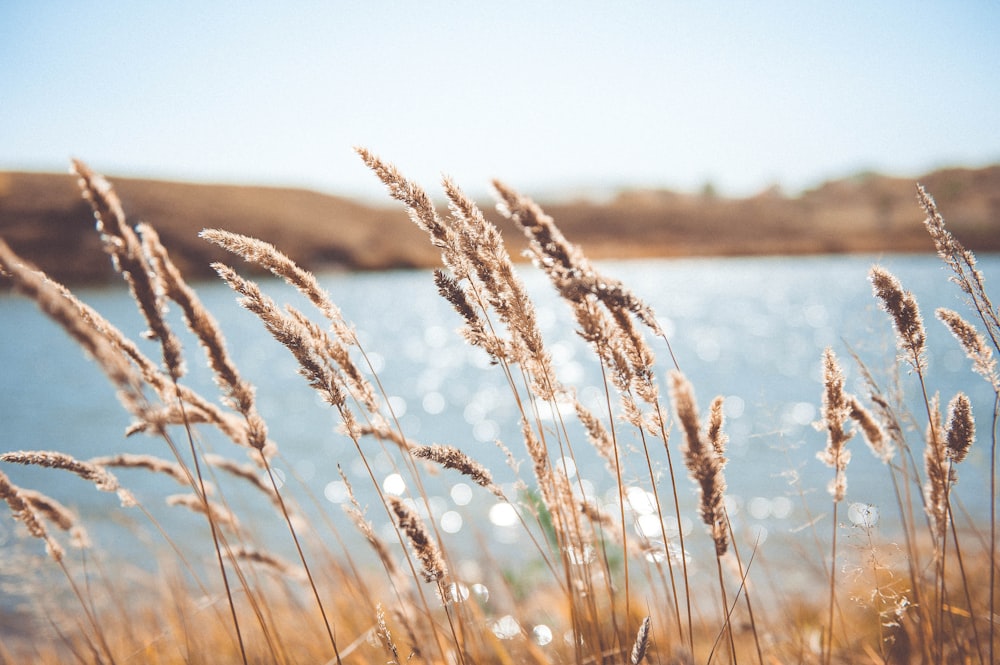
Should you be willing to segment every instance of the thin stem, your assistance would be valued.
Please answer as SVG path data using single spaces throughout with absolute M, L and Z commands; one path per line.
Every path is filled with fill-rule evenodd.
M 676 480 L 670 449 L 668 436 L 663 424 L 663 415 L 657 403 L 656 407 L 658 419 L 661 425 L 661 437 L 663 441 L 667 460 L 676 518 L 678 526 L 678 538 L 680 549 L 680 556 L 685 589 L 685 596 L 688 626 L 688 636 L 690 653 L 694 654 L 692 607 L 687 562 L 687 553 L 685 545 Z
M 741 583 L 740 588 L 737 593 L 737 597 L 742 590 L 746 604 L 758 658 L 758 662 L 763 665 L 763 659 L 762 650 L 757 630 L 757 626 L 749 592 L 746 587 L 746 580 L 749 574 L 749 561 L 747 569 L 744 569 L 732 523 L 729 519 L 728 510 L 726 510 L 726 517 L 727 525 L 730 535 L 730 541 L 732 549 L 736 558 L 738 570 L 741 577 Z M 756 553 L 759 542 L 759 533 L 757 541 L 755 542 L 753 552 Z M 751 556 L 751 563 L 753 558 L 753 553 Z
M 185 416 L 184 421 L 193 462 L 197 479 L 197 485 L 191 477 L 191 483 L 203 504 L 209 525 L 214 547 L 232 618 L 243 663 L 248 665 L 247 654 L 229 582 L 224 563 L 218 530 L 208 498 L 193 437 Z M 179 453 L 173 441 L 164 431 L 162 436 L 167 440 L 168 444 L 178 461 L 187 470 Z M 180 400 L 178 388 L 178 401 L 180 408 L 184 410 L 184 403 Z
M 830 584 L 829 605 L 827 637 L 825 647 L 825 655 L 824 662 L 828 665 L 832 659 L 834 627 L 835 611 L 835 603 L 836 569 L 837 567 L 836 558 L 838 523 L 838 508 L 839 502 L 834 501 L 833 507 L 831 550 Z
M 956 557 L 959 567 L 962 579 L 964 592 L 970 616 L 970 621 L 976 646 L 976 652 L 979 657 L 980 663 L 983 663 L 983 651 L 978 629 L 976 625 L 976 620 L 966 572 L 962 555 L 953 513 L 950 501 L 950 499 L 947 505 L 953 540 L 955 547 Z
M 73 579 L 64 561 L 61 558 L 56 561 L 65 575 L 70 585 L 90 623 L 102 648 L 112 664 L 117 663 L 106 640 L 103 632 L 98 621 L 84 597 L 78 586 Z
M 997 559 L 996 520 L 996 466 L 997 432 L 998 418 L 1000 418 L 1000 392 L 996 392 L 995 397 L 991 427 L 990 476 L 990 541 L 989 610 L 989 662 L 996 662 L 994 653 L 995 619 L 996 563 Z
M 624 557 L 625 614 L 626 618 L 630 616 L 631 603 L 630 588 L 630 574 L 626 520 L 625 513 L 625 497 L 617 432 L 614 421 L 610 390 L 604 360 L 600 359 L 600 364 L 605 400 L 609 418 L 609 433 L 611 437 L 614 455 L 614 469 L 616 477 L 620 512 L 622 545 Z M 666 541 L 664 537 L 664 547 L 666 547 Z
M 320 612 L 329 638 L 334 651 L 336 661 L 339 665 L 341 661 L 340 654 L 333 631 L 314 579 L 309 567 L 299 539 L 292 522 L 284 500 L 280 492 L 271 466 L 265 455 L 260 455 L 275 493 L 283 516 L 288 527 L 299 557 L 304 569 Z
M 732 612 L 735 608 L 735 599 L 733 606 L 730 607 L 725 589 L 721 563 L 721 555 L 716 555 L 717 570 L 724 621 L 723 626 L 713 642 L 712 646 L 706 659 L 706 663 L 711 663 L 721 640 L 725 635 L 730 647 L 730 657 L 732 663 L 736 663 L 737 655 L 736 656 L 734 637 L 732 633 L 730 620 Z
M 649 475 L 660 526 L 660 531 L 663 538 L 664 555 L 667 562 L 669 576 L 679 639 L 683 642 L 683 631 L 673 564 L 671 558 L 668 539 L 666 532 L 662 507 L 655 480 L 655 476 L 652 466 L 651 458 L 649 454 L 645 435 L 642 439 L 647 465 L 647 470 Z M 690 615 L 690 597 L 688 600 L 689 636 L 691 630 Z M 681 556 L 682 562 L 686 557 L 682 543 L 681 546 Z M 678 533 L 682 534 L 682 527 L 678 520 Z

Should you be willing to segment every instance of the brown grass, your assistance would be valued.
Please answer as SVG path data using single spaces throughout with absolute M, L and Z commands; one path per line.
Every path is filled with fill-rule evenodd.
M 826 599 L 802 602 L 777 587 L 762 606 L 755 592 L 771 575 L 756 549 L 740 553 L 739 526 L 726 510 L 724 399 L 713 399 L 702 422 L 692 386 L 651 308 L 619 281 L 602 273 L 538 205 L 502 183 L 494 183 L 502 215 L 524 233 L 530 255 L 566 303 L 604 376 L 605 406 L 591 411 L 558 376 L 529 297 L 501 232 L 452 180 L 443 181 L 449 211 L 436 209 L 427 193 L 373 153 L 360 149 L 362 159 L 405 207 L 443 266 L 432 278 L 459 315 L 466 341 L 487 353 L 506 382 L 522 436 L 521 447 L 511 456 L 529 460 L 517 497 L 494 484 L 491 471 L 458 446 L 414 442 L 388 407 L 387 393 L 356 334 L 312 274 L 277 247 L 249 236 L 207 229 L 202 238 L 293 285 L 315 306 L 319 319 L 273 301 L 256 281 L 218 260 L 212 266 L 244 306 L 293 357 L 303 378 L 335 412 L 371 482 L 375 505 L 362 507 L 345 475 L 347 523 L 330 514 L 323 529 L 303 523 L 297 505 L 312 498 L 293 482 L 278 484 L 271 461 L 282 454 L 255 405 L 255 394 L 226 351 L 224 335 L 150 225 L 128 226 L 114 188 L 79 162 L 82 191 L 100 220 L 103 240 L 152 331 L 161 361 L 149 360 L 135 343 L 0 241 L 0 274 L 83 345 L 116 388 L 138 431 L 169 450 L 172 461 L 149 455 L 110 455 L 83 463 L 61 452 L 5 452 L 2 461 L 69 470 L 108 491 L 126 492 L 105 467 L 125 467 L 169 474 L 190 491 L 164 499 L 202 514 L 216 565 L 201 566 L 165 533 L 172 550 L 157 551 L 157 572 L 128 577 L 105 572 L 112 553 L 67 554 L 57 538 L 83 543 L 82 523 L 70 510 L 0 473 L 0 495 L 30 535 L 44 542 L 75 601 L 48 605 L 36 597 L 53 626 L 0 647 L 0 662 L 299 663 L 423 662 L 443 665 L 482 663 L 815 663 L 992 662 L 994 654 L 996 527 L 964 523 L 952 504 L 955 468 L 979 437 L 990 439 L 993 463 L 1000 398 L 992 352 L 998 352 L 996 314 L 971 254 L 947 230 L 933 200 L 919 189 L 932 238 L 971 303 L 980 328 L 947 310 L 937 313 L 998 396 L 991 426 L 978 426 L 964 392 L 950 399 L 947 419 L 942 418 L 924 355 L 925 332 L 915 298 L 887 270 L 872 268 L 874 292 L 897 333 L 899 364 L 915 371 L 915 389 L 926 410 L 923 466 L 916 464 L 899 399 L 882 391 L 868 367 L 860 366 L 868 396 L 851 395 L 832 348 L 822 357 L 823 389 L 811 398 L 820 402 L 828 445 L 819 457 L 833 468 L 831 542 L 811 552 Z M 463 474 L 479 487 L 480 499 L 509 505 L 533 547 L 506 577 L 484 542 L 478 543 L 493 599 L 470 587 L 455 559 L 458 544 L 439 528 L 423 483 L 431 464 Z M 848 440 L 860 430 L 895 488 L 905 546 L 897 552 L 868 528 L 864 575 L 839 575 L 837 506 L 846 496 Z M 185 352 L 162 312 L 165 298 L 178 304 L 216 379 L 223 408 L 184 385 Z M 564 462 L 593 445 L 618 485 L 618 512 L 591 504 Z M 237 513 L 226 499 L 236 482 L 265 493 L 299 560 L 285 560 L 250 526 L 268 517 L 262 511 Z M 678 492 L 691 490 L 673 474 L 677 445 L 701 495 L 700 515 L 708 534 L 671 531 L 668 518 L 683 522 Z M 377 449 L 407 481 L 402 497 L 384 492 L 370 463 Z M 715 550 L 715 579 L 708 587 L 688 569 L 688 559 L 706 545 Z M 652 498 L 660 535 L 635 527 L 634 490 Z M 357 529 L 372 549 L 336 548 L 318 533 L 340 538 L 340 528 Z M 210 451 L 205 429 L 217 429 L 250 463 Z M 527 634 L 539 616 L 553 626 L 549 633 Z M 654 351 L 667 352 L 669 375 L 657 362 Z M 369 510 L 390 530 L 376 531 Z M 661 375 L 670 382 L 666 399 L 660 388 Z

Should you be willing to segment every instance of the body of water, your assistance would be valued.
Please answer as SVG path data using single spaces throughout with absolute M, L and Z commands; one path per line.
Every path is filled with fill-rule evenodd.
M 725 395 L 730 460 L 727 470 L 729 504 L 737 527 L 767 553 L 769 539 L 799 532 L 831 511 L 826 486 L 832 474 L 815 456 L 825 446 L 825 432 L 816 429 L 822 392 L 821 353 L 832 345 L 846 370 L 849 389 L 863 395 L 859 372 L 847 350 L 853 348 L 888 386 L 895 344 L 890 321 L 874 302 L 866 272 L 878 260 L 916 294 L 929 332 L 929 386 L 945 406 L 958 389 L 969 393 L 979 425 L 979 438 L 960 469 L 954 496 L 973 521 L 988 525 L 991 391 L 932 312 L 941 305 L 971 317 L 945 267 L 935 257 L 887 256 L 609 262 L 601 268 L 651 303 L 669 336 L 679 364 L 694 385 L 703 413 L 714 395 Z M 519 461 L 525 459 L 516 405 L 502 372 L 455 333 L 460 319 L 437 294 L 429 272 L 402 272 L 322 275 L 323 285 L 356 328 L 406 435 L 419 442 L 455 445 L 490 468 L 514 497 L 516 475 L 496 441 L 501 441 Z M 81 459 L 126 451 L 171 456 L 162 439 L 122 436 L 130 420 L 101 374 L 61 330 L 24 298 L 0 295 L 0 449 L 60 450 Z M 337 432 L 337 412 L 320 401 L 302 380 L 289 353 L 268 336 L 257 319 L 236 305 L 233 293 L 221 283 L 197 284 L 198 293 L 221 323 L 237 365 L 258 388 L 259 407 L 282 454 L 276 464 L 308 516 L 322 509 L 348 539 L 353 531 L 339 507 L 347 498 L 336 467 L 342 466 L 378 529 L 388 525 L 354 444 Z M 156 534 L 139 512 L 119 509 L 117 499 L 62 471 L 7 465 L 2 468 L 16 484 L 46 492 L 77 511 L 98 547 L 125 552 L 147 552 Z M 427 479 L 432 510 L 450 550 L 478 548 L 478 536 L 500 548 L 523 548 L 524 535 L 493 497 L 449 470 Z M 537 302 L 540 325 L 562 381 L 600 414 L 605 397 L 599 369 L 585 344 L 576 336 L 569 312 L 540 274 L 526 266 L 523 275 Z M 845 529 L 860 516 L 885 515 L 873 528 L 891 534 L 897 511 L 886 469 L 856 436 L 848 476 Z M 175 536 L 209 546 L 201 518 L 162 505 L 164 496 L 182 491 L 173 481 L 142 471 L 120 472 L 120 478 Z M 265 498 L 232 482 L 225 498 L 266 543 L 286 543 L 288 533 Z M 134 337 L 144 328 L 127 293 L 122 289 L 82 290 L 77 294 Z M 582 442 L 576 446 L 579 486 L 611 506 L 617 499 L 614 479 Z M 678 435 L 671 442 L 685 516 L 681 523 L 693 543 L 705 542 L 697 516 L 695 484 L 684 475 Z M 386 492 L 409 491 L 394 455 L 370 440 L 365 453 Z M 908 435 L 920 465 L 925 422 L 915 377 L 903 370 L 899 377 L 913 411 L 916 430 Z M 185 381 L 211 397 L 215 389 L 194 340 L 184 336 L 190 374 Z M 625 478 L 640 499 L 651 487 L 643 456 L 629 452 Z M 246 462 L 245 452 L 208 432 L 203 443 L 214 452 Z M 287 286 L 265 279 L 261 286 L 274 299 L 308 308 Z M 0 559 L 17 544 L 14 521 L 0 518 Z M 662 340 L 652 340 L 664 394 L 669 358 Z M 1000 280 L 1000 256 L 981 257 L 988 286 Z M 662 493 L 666 463 L 660 441 L 652 451 Z M 641 452 L 641 441 L 625 426 L 621 445 Z M 519 473 L 531 485 L 529 461 Z M 158 348 L 143 341 L 150 357 L 158 357 Z M 330 528 L 316 517 L 314 529 Z

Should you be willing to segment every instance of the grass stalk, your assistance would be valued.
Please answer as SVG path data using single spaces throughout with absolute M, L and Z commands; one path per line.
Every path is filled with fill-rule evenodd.
M 996 459 L 998 424 L 1000 417 L 1000 391 L 995 396 L 991 421 L 990 464 L 990 535 L 989 549 L 991 562 L 989 577 L 989 662 L 995 662 L 995 642 L 996 606 L 995 602 L 996 586 L 997 541 L 996 534 Z
M 824 663 L 827 665 L 831 662 L 834 644 L 834 636 L 836 595 L 837 546 L 838 524 L 838 501 L 834 501 L 832 508 L 831 557 L 829 589 L 829 596 L 827 620 L 828 624 L 824 641 Z
M 631 662 L 747 661 L 900 662 L 912 652 L 926 662 L 994 660 L 996 559 L 996 448 L 1000 395 L 991 348 L 1000 353 L 997 317 L 973 258 L 945 229 L 933 202 L 919 189 L 930 235 L 985 328 L 982 335 L 950 311 L 937 312 L 994 390 L 990 454 L 990 542 L 969 548 L 953 517 L 953 466 L 963 454 L 953 444 L 955 406 L 943 426 L 925 355 L 925 333 L 915 298 L 878 265 L 869 273 L 876 298 L 892 319 L 901 361 L 918 375 L 912 393 L 923 401 L 927 421 L 923 467 L 918 466 L 903 424 L 911 421 L 901 395 L 884 396 L 860 361 L 876 415 L 849 393 L 832 348 L 825 351 L 822 413 L 828 444 L 818 457 L 833 469 L 830 541 L 811 523 L 819 552 L 809 566 L 824 594 L 803 607 L 778 599 L 781 622 L 766 620 L 774 608 L 750 600 L 750 567 L 762 551 L 758 540 L 745 567 L 735 539 L 740 512 L 727 510 L 722 397 L 715 398 L 704 424 L 698 416 L 694 391 L 650 305 L 588 261 L 534 202 L 495 181 L 501 216 L 525 234 L 529 256 L 553 286 L 600 371 L 601 399 L 593 412 L 574 386 L 562 385 L 532 300 L 497 228 L 451 180 L 443 181 L 449 212 L 439 212 L 426 192 L 365 149 L 357 152 L 442 255 L 433 283 L 461 317 L 461 335 L 497 365 L 529 466 L 510 491 L 461 447 L 410 440 L 374 362 L 317 278 L 268 243 L 226 231 L 206 230 L 202 237 L 286 281 L 319 310 L 318 322 L 291 306 L 280 306 L 229 266 L 213 264 L 220 276 L 278 344 L 290 351 L 308 385 L 332 408 L 386 530 L 386 544 L 342 473 L 350 500 L 347 517 L 375 550 L 379 572 L 362 568 L 321 501 L 312 496 L 331 534 L 302 529 L 293 487 L 280 486 L 275 458 L 294 468 L 296 461 L 278 453 L 250 386 L 231 361 L 221 329 L 181 275 L 151 225 L 130 226 L 111 185 L 80 162 L 73 164 L 105 245 L 157 346 L 161 362 L 153 362 L 129 338 L 65 289 L 25 263 L 0 239 L 0 276 L 33 300 L 95 360 L 136 422 L 128 430 L 165 441 L 175 461 L 107 455 L 64 467 L 86 477 L 93 467 L 118 463 L 170 476 L 192 489 L 187 505 L 205 513 L 215 562 L 202 571 L 142 505 L 192 579 L 167 586 L 147 625 L 123 595 L 102 606 L 101 583 L 111 592 L 119 583 L 99 559 L 65 560 L 55 537 L 43 538 L 80 606 L 77 628 L 62 633 L 61 656 L 85 663 L 156 658 L 165 665 L 214 657 L 250 664 L 366 660 L 369 634 L 393 663 L 418 659 L 433 665 Z M 889 631 L 858 630 L 856 615 L 839 604 L 850 592 L 838 517 L 846 492 L 847 440 L 860 431 L 889 473 L 905 542 L 906 582 L 882 583 L 893 570 L 874 557 L 877 545 L 869 527 L 875 611 L 880 618 L 895 609 L 899 623 Z M 537 570 L 486 551 L 477 560 L 495 596 L 467 598 L 463 586 L 475 579 L 439 522 L 429 464 L 459 472 L 493 499 L 511 504 L 529 544 L 523 554 Z M 255 530 L 226 523 L 239 506 L 221 491 L 225 482 L 250 482 L 272 501 L 271 516 L 287 527 L 301 567 L 275 555 Z M 681 452 L 700 501 L 698 511 L 715 551 L 715 574 L 703 579 L 687 561 L 701 546 L 687 537 L 670 439 L 677 424 Z M 219 406 L 185 385 L 185 354 L 164 315 L 168 299 L 197 338 L 217 385 Z M 614 491 L 601 502 L 580 471 L 585 459 L 578 431 L 605 462 Z M 213 454 L 199 424 L 247 450 L 256 467 Z M 645 338 L 667 344 L 667 396 L 660 396 L 658 364 Z M 400 496 L 384 490 L 378 475 L 392 471 L 406 480 Z M 35 499 L 43 518 L 62 529 L 66 512 Z M 14 499 L 11 510 L 35 536 L 43 526 Z M 810 626 L 826 617 L 818 657 L 809 653 Z M 202 576 L 217 566 L 225 592 L 208 594 Z M 744 603 L 753 637 L 737 635 Z M 179 448 L 171 427 L 184 426 L 188 453 Z M 666 520 L 678 522 L 679 563 Z M 989 554 L 990 572 L 975 572 L 979 557 Z M 27 454 L 6 452 L 3 461 L 24 461 Z M 658 556 L 656 537 L 662 537 L 667 570 Z M 523 638 L 535 621 L 539 643 Z M 798 487 L 808 517 L 812 517 L 805 489 Z M 885 601 L 894 593 L 902 602 L 893 609 Z M 988 576 L 989 593 L 974 590 Z M 922 504 L 927 531 L 917 527 Z M 324 542 L 332 534 L 343 554 Z M 572 404 L 577 424 L 563 413 Z
M 324 626 L 335 654 L 335 659 L 338 665 L 342 662 L 334 633 L 319 591 L 309 566 L 297 533 L 292 522 L 290 515 L 275 478 L 271 465 L 265 456 L 261 456 L 268 476 L 278 501 L 281 513 L 288 527 L 301 563 L 304 569 L 318 608 L 321 614 Z
M 245 665 L 249 662 L 242 632 L 232 593 L 220 543 L 220 535 L 214 512 L 210 506 L 194 440 L 191 430 L 187 427 L 186 432 L 195 473 L 191 483 L 204 507 L 204 513 L 208 522 L 217 562 L 224 587 L 242 660 Z M 179 464 L 187 469 L 173 441 L 163 432 L 163 436 L 167 441 Z M 249 597 L 252 598 L 249 587 L 245 587 Z M 258 613 L 258 617 L 263 625 L 263 617 Z

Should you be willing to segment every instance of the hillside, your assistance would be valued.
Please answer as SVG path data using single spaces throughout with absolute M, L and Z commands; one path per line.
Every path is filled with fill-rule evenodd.
M 541 203 L 571 241 L 581 245 L 591 258 L 613 258 L 856 252 L 922 252 L 932 250 L 914 194 L 914 180 L 867 174 L 826 183 L 795 198 L 771 190 L 743 200 L 645 190 L 624 191 L 608 202 Z M 342 198 L 305 190 L 178 183 L 110 177 L 131 220 L 153 222 L 181 269 L 194 276 L 209 276 L 208 263 L 223 256 L 196 236 L 203 227 L 217 227 L 254 236 L 274 243 L 307 268 L 379 269 L 435 266 L 437 253 L 388 196 L 384 207 L 371 207 Z M 112 278 L 107 262 L 94 260 L 100 251 L 90 212 L 70 175 L 0 172 L 0 235 L 18 252 L 60 280 L 71 283 L 101 283 Z M 1000 165 L 981 169 L 947 169 L 918 178 L 935 197 L 951 229 L 971 250 L 1000 252 Z M 523 247 L 517 232 L 495 214 L 492 200 L 480 204 L 510 240 L 515 254 Z

